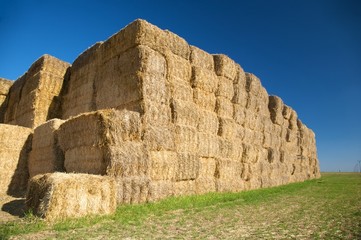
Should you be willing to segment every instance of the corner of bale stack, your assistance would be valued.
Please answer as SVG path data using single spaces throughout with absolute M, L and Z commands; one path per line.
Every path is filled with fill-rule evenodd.
M 81 174 L 51 173 L 52 174 L 38 175 L 30 180 L 26 197 L 26 204 L 28 208 L 32 210 L 34 214 L 45 219 L 50 222 L 67 218 L 75 218 L 90 215 L 96 215 L 111 214 L 115 212 L 116 208 L 116 199 L 117 191 L 115 181 L 113 178 L 95 175 Z
M 57 97 L 59 96 L 63 83 L 64 77 L 70 64 L 62 61 L 49 55 L 44 55 L 35 61 L 24 75 L 14 82 L 9 91 L 7 104 L 7 108 L 4 115 L 4 123 L 23 126 L 33 128 L 47 121 L 49 117 L 60 114 L 55 113 L 58 109 Z

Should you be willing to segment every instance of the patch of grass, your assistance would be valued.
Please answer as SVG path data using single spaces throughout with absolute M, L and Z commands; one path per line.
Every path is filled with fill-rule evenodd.
M 40 239 L 44 238 L 73 239 L 106 237 L 108 239 L 128 238 L 133 237 L 138 239 L 161 238 L 207 238 L 280 239 L 358 239 L 361 235 L 361 174 L 355 174 L 323 173 L 321 179 L 313 180 L 276 187 L 236 193 L 211 193 L 199 196 L 194 196 L 171 198 L 156 203 L 122 206 L 118 207 L 116 213 L 110 216 L 96 216 L 62 221 L 49 225 L 30 215 L 19 223 L 8 223 L 0 226 L 0 238 L 5 239 L 11 236 L 20 239 L 33 238 Z

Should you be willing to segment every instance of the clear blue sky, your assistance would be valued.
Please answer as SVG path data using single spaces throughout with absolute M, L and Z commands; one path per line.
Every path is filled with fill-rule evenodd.
M 70 0 L 0 0 L 0 77 L 14 80 L 24 73 L 37 58 L 46 53 L 71 63 L 85 49 L 98 41 L 104 40 L 137 18 L 142 18 L 164 29 L 168 29 L 183 37 L 191 44 L 199 47 L 210 53 L 224 53 L 236 61 L 248 72 L 256 73 L 270 94 L 281 96 L 286 104 L 294 108 L 303 122 L 315 131 L 320 162 L 322 171 L 352 171 L 361 157 L 361 0 L 295 0 L 199 1 L 195 0 L 171 1 L 132 1 L 90 0 L 84 1 Z

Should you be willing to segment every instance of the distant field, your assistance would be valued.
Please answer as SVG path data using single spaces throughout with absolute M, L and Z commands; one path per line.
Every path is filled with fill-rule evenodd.
M 0 225 L 0 239 L 121 239 L 162 239 L 166 238 L 187 239 L 361 239 L 361 174 L 353 173 L 323 173 L 321 179 L 314 180 L 277 187 L 237 193 L 215 194 L 168 199 L 158 203 L 119 207 L 115 215 L 104 217 L 83 218 L 83 219 L 60 222 L 50 226 L 38 219 L 29 215 L 20 222 L 12 222 Z

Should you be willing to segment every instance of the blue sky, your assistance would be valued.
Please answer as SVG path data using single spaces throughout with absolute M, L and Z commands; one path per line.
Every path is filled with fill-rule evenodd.
M 201 48 L 210 53 L 224 53 L 236 61 L 247 71 L 257 75 L 270 94 L 280 96 L 286 104 L 294 108 L 303 122 L 315 131 L 319 158 L 322 171 L 352 171 L 361 157 L 361 1 L 353 0 L 276 0 L 228 1 L 224 0 L 192 1 L 123 1 L 101 0 L 95 1 L 59 0 L 16 0 L 8 1 L 0 0 L 0 77 L 14 80 L 24 73 L 34 61 L 42 55 L 47 53 L 71 63 L 86 48 L 98 41 L 104 40 L 137 18 L 142 18 L 164 29 L 168 29 L 183 37 L 191 44 Z

